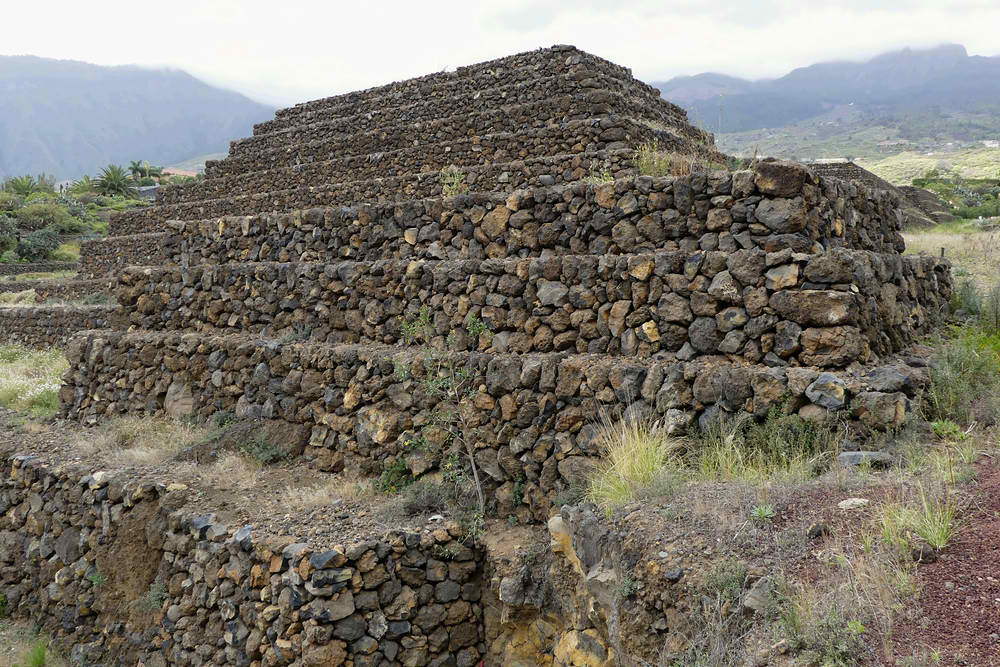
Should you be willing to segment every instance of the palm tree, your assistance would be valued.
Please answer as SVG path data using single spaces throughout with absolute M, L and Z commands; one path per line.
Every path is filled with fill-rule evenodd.
M 138 193 L 131 178 L 126 170 L 119 165 L 110 164 L 102 170 L 101 174 L 94 182 L 95 187 L 100 194 L 111 196 L 118 195 L 126 197 L 137 197 Z
M 142 161 L 138 161 L 132 160 L 128 170 L 134 180 L 137 180 L 143 176 L 144 176 L 144 164 Z
M 15 194 L 22 197 L 28 197 L 33 193 L 39 191 L 39 187 L 37 182 L 33 176 L 29 175 L 10 178 L 4 184 L 4 190 Z
M 97 191 L 97 188 L 94 180 L 89 177 L 89 175 L 85 175 L 80 179 L 73 182 L 68 190 L 74 194 L 82 194 L 93 193 Z

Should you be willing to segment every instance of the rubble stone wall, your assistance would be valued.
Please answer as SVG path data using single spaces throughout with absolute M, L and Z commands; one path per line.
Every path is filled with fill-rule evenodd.
M 657 89 L 633 78 L 630 70 L 569 46 L 558 46 L 547 49 L 541 49 L 459 68 L 452 72 L 442 72 L 304 103 L 278 111 L 274 120 L 254 125 L 254 135 L 261 135 L 315 120 L 338 115 L 349 116 L 368 108 L 390 107 L 414 100 L 436 98 L 451 98 L 463 95 L 473 95 L 485 89 L 536 81 L 541 78 L 556 75 L 584 80 L 594 73 L 621 80 L 631 94 L 640 99 L 660 101 L 660 95 Z M 663 100 L 662 105 L 675 109 L 679 117 L 686 119 L 685 111 Z
M 533 130 L 492 134 L 454 141 L 434 141 L 434 127 L 424 136 L 417 128 L 407 127 L 401 140 L 410 146 L 376 154 L 347 150 L 344 158 L 335 150 L 321 161 L 273 167 L 264 163 L 253 164 L 246 172 L 196 182 L 185 186 L 160 190 L 158 205 L 243 195 L 270 190 L 285 190 L 305 186 L 381 178 L 392 178 L 414 173 L 436 172 L 449 166 L 459 169 L 507 162 L 531 156 L 569 154 L 624 149 L 644 141 L 658 140 L 666 149 L 678 149 L 680 144 L 673 135 L 621 117 L 606 116 L 598 120 L 575 121 Z M 413 146 L 423 136 L 431 137 L 431 142 Z
M 525 512 L 524 518 L 547 519 L 553 497 L 581 479 L 598 453 L 597 427 L 602 416 L 618 417 L 628 405 L 682 432 L 698 418 L 704 425 L 721 416 L 747 412 L 762 416 L 774 405 L 790 410 L 844 410 L 876 428 L 899 424 L 927 379 L 925 368 L 862 369 L 833 373 L 808 368 L 751 366 L 717 357 L 702 357 L 689 362 L 561 353 L 518 355 L 436 352 L 375 346 L 334 346 L 231 336 L 171 333 L 131 333 L 100 331 L 75 336 L 66 350 L 71 366 L 60 394 L 64 416 L 86 422 L 123 414 L 179 414 L 182 409 L 205 419 L 220 410 L 242 417 L 274 419 L 310 426 L 312 434 L 304 455 L 316 468 L 336 471 L 348 466 L 365 474 L 377 474 L 395 459 L 402 459 L 415 476 L 435 471 L 444 459 L 448 433 L 427 430 L 443 413 L 454 414 L 461 432 L 475 445 L 480 474 L 502 513 Z M 409 445 L 423 438 L 433 445 L 421 449 Z M 463 396 L 460 407 L 450 403 L 449 395 Z
M 164 232 L 154 232 L 152 233 L 110 237 L 85 241 L 81 245 L 81 260 L 80 275 L 96 278 L 114 275 L 122 268 L 129 265 L 161 266 L 165 259 L 164 249 L 168 234 Z
M 111 326 L 121 311 L 117 306 L 98 306 L 49 306 L 0 308 L 0 340 L 40 348 L 64 346 L 75 333 L 87 330 L 105 328 Z
M 679 250 L 646 254 L 563 256 L 548 258 L 412 262 L 392 261 L 294 264 L 262 263 L 193 267 L 188 269 L 130 268 L 120 273 L 117 295 L 131 326 L 145 330 L 214 331 L 221 333 L 259 333 L 274 338 L 303 332 L 311 339 L 331 343 L 406 344 L 413 337 L 446 339 L 453 348 L 518 353 L 561 351 L 649 356 L 667 351 L 688 359 L 697 355 L 725 353 L 754 362 L 839 367 L 899 350 L 937 320 L 951 293 L 949 265 L 925 258 L 839 249 L 815 255 L 728 250 L 688 253 Z M 482 322 L 487 330 L 482 332 L 469 322 Z
M 432 523 L 419 532 L 390 531 L 385 536 L 329 549 L 289 538 L 257 534 L 251 527 L 227 527 L 211 516 L 192 515 L 181 510 L 187 491 L 108 472 L 50 466 L 32 456 L 9 456 L 3 461 L 0 495 L 0 587 L 12 616 L 36 622 L 69 652 L 74 664 L 129 665 L 255 664 L 354 665 L 404 664 L 417 666 L 446 664 L 474 667 L 484 654 L 481 597 L 481 555 L 460 541 L 461 529 L 453 522 Z
M 429 172 L 390 178 L 348 182 L 289 190 L 270 190 L 250 195 L 166 205 L 121 213 L 114 216 L 109 226 L 111 235 L 121 235 L 160 231 L 167 220 L 197 220 L 232 215 L 243 215 L 321 206 L 334 206 L 379 201 L 393 202 L 442 196 L 443 186 L 439 172 Z M 462 169 L 465 185 L 469 191 L 509 191 L 522 187 L 568 183 L 587 177 L 593 169 L 606 170 L 614 176 L 623 176 L 633 172 L 634 150 L 619 150 L 603 152 L 536 158 Z
M 608 183 L 526 188 L 507 196 L 478 194 L 393 203 L 310 209 L 171 224 L 178 231 L 169 238 L 168 256 L 177 265 L 264 261 L 327 262 L 343 259 L 475 259 L 552 254 L 607 254 L 683 250 L 687 253 L 759 249 L 764 252 L 814 253 L 824 248 L 843 247 L 889 254 L 903 248 L 898 211 L 884 194 L 832 179 L 813 184 L 801 181 L 781 196 L 764 195 L 755 184 L 752 171 L 661 178 L 635 177 Z
M 61 271 L 69 271 L 78 269 L 79 264 L 72 262 L 43 262 L 27 263 L 5 262 L 0 264 L 0 275 L 4 276 L 19 275 L 27 273 L 39 273 Z
M 109 283 L 105 280 L 74 280 L 70 281 L 43 280 L 0 282 L 0 293 L 15 293 L 33 289 L 36 293 L 36 302 L 41 303 L 51 300 L 75 300 L 108 292 Z

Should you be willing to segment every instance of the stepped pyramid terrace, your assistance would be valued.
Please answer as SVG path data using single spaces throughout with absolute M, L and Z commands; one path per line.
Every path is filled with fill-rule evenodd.
M 777 406 L 812 419 L 832 413 L 875 430 L 899 426 L 930 378 L 925 367 L 901 353 L 946 314 L 952 287 L 950 265 L 937 257 L 903 256 L 903 216 L 898 193 L 826 176 L 797 163 L 765 160 L 731 170 L 709 134 L 690 125 L 684 111 L 617 65 L 569 46 L 557 46 L 285 108 L 207 167 L 204 181 L 160 190 L 155 206 L 117 214 L 106 238 L 84 244 L 84 274 L 110 285 L 118 305 L 1 313 L 0 334 L 41 345 L 64 341 L 70 365 L 60 392 L 62 418 L 94 426 L 123 415 L 176 417 L 204 422 L 222 415 L 284 429 L 297 466 L 366 480 L 393 471 L 411 478 L 441 480 L 465 446 L 495 514 L 523 526 L 547 525 L 573 543 L 581 573 L 596 563 L 581 545 L 593 524 L 575 510 L 560 509 L 559 497 L 577 487 L 601 453 L 597 435 L 601 417 L 647 416 L 678 435 L 744 414 L 762 418 Z M 480 546 L 462 541 L 456 522 L 439 518 L 421 530 L 373 531 L 357 543 L 325 548 L 167 509 L 171 486 L 116 487 L 91 474 L 81 492 L 101 510 L 104 531 L 141 511 L 161 517 L 143 547 L 165 585 L 163 622 L 112 629 L 54 587 L 47 603 L 49 617 L 73 617 L 64 632 L 100 651 L 143 658 L 146 665 L 433 665 L 522 664 L 529 651 L 502 624 L 526 595 L 486 563 Z M 73 566 L 99 530 L 92 519 L 55 536 L 62 580 L 83 580 L 87 567 Z M 25 458 L 8 465 L 25 489 L 56 483 L 70 503 L 81 496 L 77 483 Z M 614 664 L 611 652 L 589 663 L 581 656 L 597 630 L 578 626 L 553 637 L 558 664 Z M 640 162 L 640 147 L 671 156 L 678 168 L 651 175 Z M 659 623 L 641 629 L 662 644 L 675 629 Z M 648 622 L 647 609 L 624 624 Z

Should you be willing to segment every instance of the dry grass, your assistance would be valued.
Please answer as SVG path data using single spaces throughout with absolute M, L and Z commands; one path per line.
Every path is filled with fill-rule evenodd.
M 708 171 L 725 168 L 725 165 L 708 162 L 695 157 L 662 150 L 656 141 L 642 143 L 637 149 L 635 155 L 635 162 L 640 174 L 655 177 L 674 176 L 678 177 L 690 175 L 691 173 Z
M 55 280 L 72 278 L 77 275 L 77 271 L 73 270 L 64 270 L 66 271 L 43 272 L 35 272 L 19 274 L 7 276 L 0 276 L 0 282 L 13 282 L 37 280 Z
M 641 420 L 625 420 L 615 423 L 605 419 L 600 426 L 598 441 L 602 451 L 602 458 L 590 478 L 586 494 L 586 498 L 607 512 L 644 495 L 659 495 L 667 492 L 673 487 L 680 464 L 676 455 L 681 447 L 681 441 L 668 435 L 665 429 L 657 422 L 648 422 Z
M 35 290 L 31 289 L 17 292 L 4 292 L 0 293 L 0 306 L 33 306 L 37 305 L 37 294 Z
M 296 510 L 301 510 L 334 504 L 338 502 L 346 502 L 371 498 L 376 495 L 375 486 L 369 481 L 350 480 L 340 477 L 335 477 L 322 483 L 308 486 L 298 487 L 290 485 L 286 488 L 283 495 L 288 506 Z
M 172 419 L 136 416 L 122 416 L 113 419 L 83 436 L 75 443 L 75 447 L 84 454 L 101 453 L 113 453 L 120 462 L 135 465 L 150 465 L 164 462 L 184 449 L 205 440 L 212 432 L 208 427 L 190 425 Z
M 45 417 L 55 415 L 59 406 L 58 393 L 62 383 L 61 377 L 68 369 L 68 363 L 61 350 L 34 350 L 17 345 L 0 345 L 0 405 L 26 413 L 33 417 Z
M 0 667 L 25 667 L 33 665 L 42 665 L 46 667 L 64 667 L 68 663 L 62 656 L 48 646 L 48 641 L 31 631 L 30 627 L 22 622 L 0 621 Z M 44 654 L 44 661 L 39 660 Z M 45 646 L 44 651 L 39 647 Z
M 956 269 L 956 275 L 969 274 L 981 288 L 986 288 L 995 283 L 1000 272 L 1000 231 L 981 231 L 972 226 L 961 223 L 947 225 L 940 225 L 925 231 L 913 230 L 903 234 L 906 245 L 906 254 L 923 254 L 939 256 L 943 247 L 947 259 L 951 260 Z

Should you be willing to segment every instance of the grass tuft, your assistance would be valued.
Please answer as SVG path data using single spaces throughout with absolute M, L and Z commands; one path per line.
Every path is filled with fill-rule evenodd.
M 58 350 L 34 350 L 18 345 L 0 345 L 0 405 L 25 413 L 34 418 L 42 418 L 54 416 L 60 407 L 58 395 L 62 382 L 62 375 L 68 370 L 68 363 L 63 353 Z
M 677 480 L 679 440 L 667 434 L 666 430 L 657 422 L 629 419 L 616 423 L 606 420 L 601 424 L 597 440 L 602 451 L 602 459 L 590 478 L 586 494 L 586 498 L 609 513 L 615 508 L 632 501 L 642 496 L 661 495 L 672 490 Z

